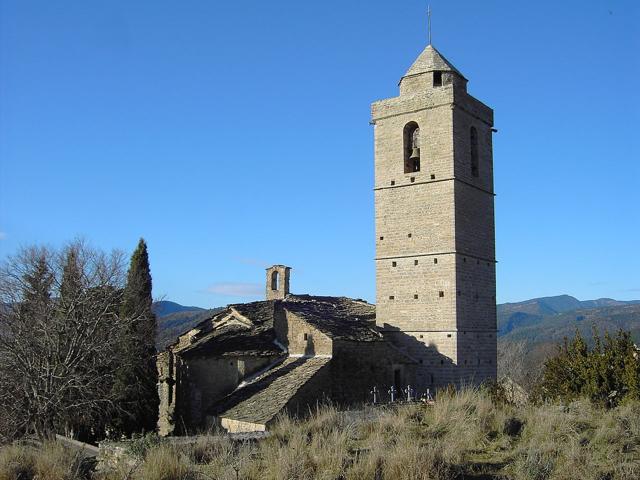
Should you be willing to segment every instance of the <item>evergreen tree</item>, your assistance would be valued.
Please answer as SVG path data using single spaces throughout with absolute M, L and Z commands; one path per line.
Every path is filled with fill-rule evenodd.
M 603 340 L 594 326 L 594 345 L 590 350 L 578 331 L 571 343 L 566 339 L 556 355 L 545 362 L 542 378 L 535 391 L 536 396 L 541 400 L 556 399 L 571 401 L 580 397 L 585 397 L 598 404 L 609 407 L 614 407 L 626 398 L 633 399 L 640 399 L 640 352 L 633 342 L 629 332 L 619 331 L 615 336 L 605 333 Z
M 32 253 L 37 256 L 30 267 L 24 274 L 22 301 L 20 307 L 23 315 L 34 322 L 42 316 L 46 317 L 49 313 L 51 302 L 51 293 L 54 277 L 49 267 L 47 260 L 46 252 L 44 250 Z
M 149 264 L 147 246 L 144 239 L 140 239 L 137 247 L 132 256 L 120 312 L 121 317 L 127 319 L 129 327 L 128 335 L 124 339 L 119 357 L 121 363 L 117 373 L 115 388 L 119 396 L 118 409 L 120 414 L 114 419 L 116 429 L 127 436 L 138 431 L 149 431 L 155 429 L 158 414 L 157 375 L 155 360 L 156 319 L 152 309 L 152 281 Z

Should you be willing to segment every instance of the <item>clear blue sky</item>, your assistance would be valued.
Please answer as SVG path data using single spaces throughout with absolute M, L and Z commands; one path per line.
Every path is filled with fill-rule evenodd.
M 369 111 L 371 101 L 397 95 L 397 82 L 426 44 L 425 1 L 169 1 L 0 1 L 0 258 L 15 252 L 20 245 L 43 243 L 56 246 L 80 234 L 100 248 L 132 251 L 141 235 L 149 244 L 155 295 L 189 305 L 214 306 L 262 297 L 265 265 L 280 262 L 293 266 L 292 291 L 374 299 L 373 150 Z M 433 0 L 433 43 L 469 80 L 469 92 L 495 109 L 497 133 L 494 137 L 498 278 L 499 302 L 565 293 L 584 299 L 607 296 L 622 299 L 640 298 L 640 107 L 639 2 L 632 0 L 493 2 Z

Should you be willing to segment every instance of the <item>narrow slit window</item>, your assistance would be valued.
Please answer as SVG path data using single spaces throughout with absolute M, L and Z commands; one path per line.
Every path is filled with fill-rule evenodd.
M 395 261 L 392 262 L 392 267 L 396 267 L 397 266 L 397 262 Z
M 471 167 L 471 172 L 473 177 L 479 177 L 479 169 L 478 146 L 478 138 L 477 131 L 475 127 L 471 127 L 470 132 L 470 145 Z
M 442 298 L 445 296 L 444 293 L 444 291 L 439 291 L 439 297 Z

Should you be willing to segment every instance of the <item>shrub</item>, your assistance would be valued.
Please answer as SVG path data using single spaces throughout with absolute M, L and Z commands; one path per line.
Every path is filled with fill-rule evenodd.
M 607 407 L 614 407 L 627 398 L 640 400 L 640 352 L 633 342 L 630 333 L 621 330 L 613 337 L 606 331 L 603 341 L 594 326 L 594 346 L 590 349 L 577 330 L 573 341 L 565 340 L 563 345 L 559 347 L 556 355 L 545 362 L 541 380 L 535 389 L 534 395 L 539 401 L 554 400 L 571 401 L 585 396 L 594 402 Z
M 127 452 L 139 459 L 144 459 L 148 451 L 163 444 L 164 440 L 155 433 L 150 433 L 145 435 L 135 435 L 131 440 L 127 442 Z

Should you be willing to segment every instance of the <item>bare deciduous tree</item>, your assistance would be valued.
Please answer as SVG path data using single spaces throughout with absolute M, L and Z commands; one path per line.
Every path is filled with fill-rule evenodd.
M 120 317 L 119 311 L 125 278 L 124 256 L 117 252 L 107 254 L 91 248 L 80 240 L 59 251 L 38 247 L 27 248 L 8 258 L 0 268 L 0 434 L 6 438 L 32 432 L 43 437 L 57 430 L 78 428 L 83 425 L 101 424 L 113 407 L 112 388 L 115 371 L 127 360 L 113 357 L 132 319 Z
M 498 345 L 498 373 L 499 377 L 508 377 L 520 384 L 526 376 L 526 370 L 524 360 L 526 353 L 526 341 L 509 342 L 501 341 Z

